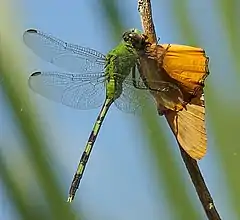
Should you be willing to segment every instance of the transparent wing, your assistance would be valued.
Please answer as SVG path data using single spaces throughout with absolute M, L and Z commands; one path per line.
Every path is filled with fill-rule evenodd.
M 137 89 L 129 84 L 123 83 L 122 88 L 122 92 L 119 98 L 114 101 L 116 102 L 114 102 L 117 108 L 124 112 L 128 113 L 139 114 L 141 113 L 145 103 L 150 103 L 148 102 L 153 101 L 153 99 L 148 90 L 143 90 Z
M 99 72 L 103 71 L 105 63 L 105 56 L 99 52 L 95 50 L 89 48 L 83 47 L 76 45 L 67 43 L 61 40 L 50 35 L 34 29 L 30 29 L 25 31 L 23 35 L 23 39 L 25 44 L 36 54 L 43 59 L 47 61 L 68 71 L 75 72 L 84 72 L 86 71 Z
M 101 73 L 88 73 L 84 75 L 76 74 L 65 73 L 55 72 L 34 72 L 29 78 L 29 86 L 32 90 L 49 99 L 54 101 L 63 103 L 63 104 L 73 108 L 80 109 L 90 109 L 98 107 L 102 104 L 105 98 L 105 76 Z
M 121 88 L 122 92 L 120 96 L 120 97 L 115 100 L 115 104 L 117 108 L 124 112 L 138 114 L 142 112 L 142 108 L 144 107 L 144 103 L 149 103 L 149 101 L 153 101 L 153 99 L 149 91 L 145 85 L 139 74 L 139 73 L 134 71 L 134 75 L 132 71 L 124 80 Z M 116 78 L 122 77 L 116 74 Z
M 184 98 L 182 93 L 178 86 L 170 82 L 162 81 L 155 81 L 143 80 L 140 76 L 138 72 L 135 73 L 131 73 L 127 76 L 122 85 L 122 91 L 121 96 L 117 99 L 115 101 L 116 106 L 123 111 L 128 112 L 141 112 L 142 103 L 148 103 L 154 96 L 155 100 L 157 96 L 158 103 L 161 103 L 165 108 L 173 110 L 179 110 L 183 108 L 184 104 Z M 119 77 L 121 76 L 116 76 Z
M 147 90 L 148 89 L 140 75 L 138 70 L 134 67 L 133 67 L 129 74 L 127 76 L 123 81 L 124 81 L 124 84 L 128 84 L 128 85 L 136 88 L 139 89 Z M 123 76 L 117 73 L 113 74 L 115 75 L 116 79 L 121 79 Z M 133 69 L 134 68 L 136 69 Z

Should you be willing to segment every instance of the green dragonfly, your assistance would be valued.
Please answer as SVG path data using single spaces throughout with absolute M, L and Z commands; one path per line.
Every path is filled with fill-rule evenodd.
M 89 48 L 67 43 L 50 35 L 34 29 L 29 29 L 23 34 L 23 39 L 26 45 L 37 55 L 43 59 L 70 72 L 59 72 L 55 71 L 51 72 L 35 72 L 30 75 L 29 80 L 29 85 L 32 90 L 41 95 L 49 99 L 77 109 L 90 109 L 102 106 L 101 110 L 97 118 L 92 131 L 87 142 L 71 184 L 69 192 L 68 202 L 71 202 L 74 198 L 91 152 L 104 119 L 112 103 L 115 103 L 116 107 L 124 112 L 133 113 L 141 111 L 142 105 L 140 100 L 150 98 L 149 88 L 146 87 L 144 81 L 136 70 L 136 66 L 138 62 L 138 55 L 130 43 L 127 43 L 123 40 L 105 56 L 101 53 L 95 50 Z M 175 86 L 168 82 L 159 82 L 157 88 L 151 88 L 151 90 L 163 95 L 168 92 L 169 89 L 176 90 Z M 134 32 L 138 30 L 134 29 L 130 30 Z

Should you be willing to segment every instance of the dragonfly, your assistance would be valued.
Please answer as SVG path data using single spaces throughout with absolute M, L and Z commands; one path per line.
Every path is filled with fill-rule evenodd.
M 23 38 L 24 43 L 37 55 L 44 60 L 64 69 L 64 72 L 54 71 L 37 71 L 32 73 L 28 80 L 31 90 L 50 100 L 58 102 L 73 108 L 83 110 L 96 108 L 102 106 L 102 107 L 91 132 L 79 162 L 69 190 L 68 202 L 72 202 L 79 187 L 85 168 L 105 117 L 111 105 L 114 103 L 116 107 L 124 112 L 131 113 L 139 113 L 144 106 L 141 100 L 150 98 L 149 90 L 154 91 L 164 97 L 169 93 L 169 90 L 176 92 L 181 99 L 182 92 L 172 83 L 163 81 L 158 82 L 157 87 L 152 86 L 152 88 L 147 87 L 136 69 L 139 57 L 131 44 L 126 42 L 122 39 L 119 44 L 105 55 L 93 49 L 65 42 L 47 33 L 33 29 L 24 31 Z
M 124 33 L 123 39 L 127 43 L 131 44 L 139 56 L 138 69 L 142 78 L 146 78 L 145 83 L 149 87 L 157 87 L 159 80 L 170 82 L 180 89 L 182 97 L 178 95 L 177 90 L 171 90 L 163 95 L 150 90 L 151 93 L 157 103 L 158 113 L 165 116 L 169 125 L 181 147 L 194 159 L 201 159 L 206 153 L 207 138 L 206 134 L 205 119 L 204 91 L 203 91 L 205 79 L 209 75 L 209 71 L 208 67 L 209 59 L 206 55 L 205 51 L 201 48 L 193 47 L 184 45 L 170 44 L 153 44 L 149 41 L 148 36 L 135 29 L 133 29 Z

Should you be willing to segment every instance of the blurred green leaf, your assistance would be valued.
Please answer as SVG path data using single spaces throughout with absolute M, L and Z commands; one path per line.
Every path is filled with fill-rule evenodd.
M 174 157 L 168 142 L 161 127 L 159 127 L 158 122 L 158 118 L 155 112 L 146 106 L 143 116 L 140 120 L 141 125 L 144 134 L 148 140 L 150 150 L 151 150 L 153 158 L 155 159 L 156 168 L 158 173 L 157 176 L 159 176 L 159 186 L 161 182 L 163 185 L 169 207 L 171 214 L 175 217 L 172 219 L 201 219 L 200 212 L 196 210 L 193 203 L 191 198 L 189 196 L 188 190 L 185 185 L 183 180 L 183 176 L 180 170 L 177 162 L 175 157 Z M 181 158 L 179 154 L 179 159 Z
M 107 20 L 110 28 L 109 34 L 110 32 L 114 40 L 119 40 L 125 30 L 125 29 L 122 18 L 123 16 L 123 12 L 119 10 L 118 6 L 117 5 L 117 1 L 115 0 L 99 0 L 100 4 L 102 7 L 102 13 Z
M 235 210 L 235 211 L 240 219 L 240 212 L 239 208 L 240 204 L 240 189 L 239 191 L 240 178 L 238 174 L 238 168 L 240 164 L 237 156 L 240 152 L 238 144 L 238 138 L 239 134 L 238 129 L 240 122 L 239 114 L 228 104 L 223 105 L 227 101 L 216 93 L 216 89 L 208 80 L 207 85 L 207 94 L 206 99 L 207 107 L 207 114 L 209 115 L 210 123 L 213 127 L 213 131 L 218 147 L 216 150 L 219 155 L 222 164 L 224 168 L 224 173 L 230 194 L 232 199 L 231 203 Z M 240 70 L 239 56 L 240 45 L 238 41 L 239 37 L 239 21 L 238 16 L 239 10 L 237 5 L 237 1 L 231 0 L 232 1 L 222 0 L 216 2 L 219 13 L 220 23 L 224 24 L 222 29 L 228 38 L 227 41 L 231 50 L 236 69 Z M 199 45 L 198 32 L 197 26 L 192 23 L 191 18 L 187 16 L 190 14 L 187 8 L 188 0 L 181 1 L 175 0 L 172 2 L 175 7 L 176 22 L 178 22 L 180 29 L 182 35 L 186 41 L 194 45 Z M 221 46 L 215 44 L 215 50 L 222 54 Z M 210 68 L 210 74 L 218 74 L 211 72 Z M 231 75 L 236 73 L 227 73 Z M 211 63 L 211 56 L 210 61 Z
M 54 161 L 47 148 L 39 125 L 35 120 L 34 114 L 35 110 L 28 100 L 27 89 L 25 81 L 20 74 L 25 72 L 24 65 L 24 57 L 14 33 L 17 27 L 15 23 L 12 22 L 12 14 L 16 14 L 12 10 L 8 1 L 4 1 L 1 5 L 0 14 L 0 72 L 3 74 L 4 78 L 3 88 L 9 99 L 10 106 L 15 114 L 16 118 L 15 122 L 23 138 L 26 142 L 26 151 L 33 168 L 36 175 L 37 181 L 41 187 L 42 192 L 45 198 L 45 207 L 41 207 L 38 211 L 43 215 L 47 214 L 46 210 L 50 209 L 50 215 L 44 219 L 55 219 L 59 220 L 64 219 L 71 219 L 75 218 L 74 214 L 70 206 L 66 203 L 66 199 L 58 182 L 55 174 L 49 161 Z M 17 190 L 20 186 L 18 181 L 13 182 L 11 176 L 13 174 L 3 167 L 2 168 L 1 177 L 7 187 L 13 187 L 14 192 L 13 201 L 23 215 L 29 218 L 33 215 L 33 211 L 29 209 L 29 205 L 23 195 Z M 13 167 L 13 173 L 19 172 L 18 167 Z M 30 204 L 34 207 L 34 201 Z M 24 169 L 19 171 L 24 172 Z M 36 203 L 38 200 L 36 197 Z

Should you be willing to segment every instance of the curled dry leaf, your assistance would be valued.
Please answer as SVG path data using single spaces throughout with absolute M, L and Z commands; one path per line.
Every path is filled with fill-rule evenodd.
M 209 75 L 208 65 L 209 59 L 206 55 L 204 50 L 200 48 L 182 45 L 170 44 L 151 44 L 148 40 L 146 35 L 141 34 L 136 30 L 128 33 L 129 39 L 139 55 L 138 68 L 142 78 L 149 88 L 158 88 L 157 82 L 162 81 L 170 82 L 180 89 L 182 93 L 182 97 L 177 96 L 173 91 L 169 90 L 169 94 L 167 98 L 163 99 L 158 92 L 151 91 L 158 105 L 158 113 L 165 116 L 177 140 L 185 151 L 194 159 L 201 159 L 206 154 L 207 144 L 207 139 L 205 123 L 205 114 L 204 95 L 203 91 L 205 78 Z

